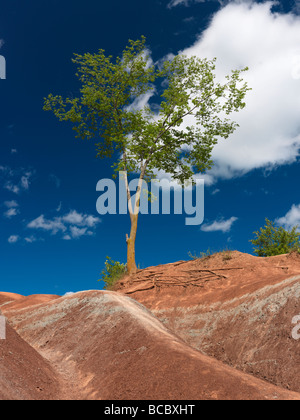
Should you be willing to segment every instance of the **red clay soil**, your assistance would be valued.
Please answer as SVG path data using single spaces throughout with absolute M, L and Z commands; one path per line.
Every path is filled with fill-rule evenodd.
M 14 293 L 0 293 L 0 310 L 9 321 L 6 340 L 0 340 L 0 399 L 18 399 L 126 400 L 210 400 L 253 400 L 300 399 L 300 342 L 292 338 L 292 319 L 300 313 L 300 256 L 295 254 L 266 258 L 260 258 L 237 252 L 224 252 L 207 258 L 185 261 L 139 270 L 136 275 L 124 278 L 118 283 L 114 292 L 100 291 L 86 291 L 63 297 L 52 295 L 34 295 L 25 297 Z
M 4 309 L 4 304 L 6 309 L 12 309 L 23 308 L 31 306 L 42 303 L 45 303 L 58 298 L 61 297 L 57 295 L 39 294 L 24 296 L 12 293 L 0 292 L 0 308 Z
M 160 322 L 151 312 L 134 300 L 120 293 L 103 291 L 87 291 L 60 298 L 36 305 L 22 308 L 10 308 L 6 305 L 0 307 L 17 333 L 43 358 L 41 362 L 49 363 L 54 371 L 58 383 L 59 399 L 144 400 L 148 399 L 167 400 L 220 400 L 227 399 L 257 400 L 300 399 L 300 394 L 287 391 L 239 371 L 201 353 L 188 345 Z M 11 380 L 18 382 L 18 374 L 13 363 L 8 366 Z M 31 390 L 37 378 L 28 375 L 29 385 L 23 384 Z M 11 399 L 17 399 L 17 395 L 12 392 Z M 0 346 L 10 346 L 9 342 Z M 4 355 L 5 364 L 8 356 Z M 0 388 L 2 392 L 2 382 Z
M 21 299 L 25 297 L 21 295 L 20 294 L 4 292 L 0 292 L 0 305 L 1 305 L 8 302 L 13 302 L 19 299 Z
M 135 276 L 122 278 L 114 290 L 129 296 L 143 304 L 169 328 L 194 348 L 239 370 L 250 374 L 286 389 L 300 392 L 300 342 L 292 338 L 292 319 L 300 313 L 300 257 L 298 253 L 266 258 L 260 258 L 238 252 L 227 251 L 209 257 L 189 261 L 185 261 L 139 270 Z
M 6 340 L 0 340 L 0 400 L 55 400 L 60 396 L 59 385 L 56 374 L 47 361 L 35 350 L 27 343 L 7 324 L 6 333 Z

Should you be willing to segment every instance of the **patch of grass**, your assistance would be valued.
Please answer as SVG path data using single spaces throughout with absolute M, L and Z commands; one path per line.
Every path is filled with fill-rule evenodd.
M 222 257 L 223 261 L 228 261 L 232 259 L 232 252 L 231 250 L 226 248 L 226 249 L 219 251 L 217 251 L 213 252 L 212 250 L 208 249 L 207 251 L 198 253 L 198 255 L 196 252 L 192 253 L 193 252 L 188 252 L 189 257 L 193 260 L 203 259 L 207 259 L 213 256 L 214 255 L 218 255 L 219 253 Z
M 221 251 L 221 256 L 222 254 L 223 261 L 228 261 L 232 259 L 232 251 L 228 249 L 224 249 L 226 250 Z
M 213 255 L 213 253 L 209 248 L 208 250 L 204 252 L 200 252 L 197 256 L 196 252 L 193 253 L 189 251 L 188 254 L 188 255 L 192 260 L 196 260 L 200 259 L 209 258 Z
M 292 254 L 295 255 L 293 254 L 299 255 L 300 253 L 300 249 L 299 247 L 295 247 L 291 249 L 288 254 Z

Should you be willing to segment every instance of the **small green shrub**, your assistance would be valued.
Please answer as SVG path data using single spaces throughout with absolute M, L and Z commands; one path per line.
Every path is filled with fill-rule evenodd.
M 254 232 L 255 238 L 249 241 L 255 246 L 254 250 L 255 254 L 261 257 L 265 257 L 278 255 L 285 254 L 295 251 L 300 252 L 300 233 L 297 232 L 298 226 L 293 227 L 290 231 L 286 230 L 282 227 L 276 227 L 275 223 L 266 218 L 265 218 L 266 225 L 258 231 Z
M 232 259 L 233 258 L 232 255 L 232 251 L 228 249 L 224 249 L 226 250 L 221 251 L 221 256 L 222 254 L 223 261 L 227 261 Z
M 201 252 L 197 255 L 196 253 L 192 254 L 191 252 L 188 252 L 188 256 L 192 259 L 195 260 L 199 259 L 208 258 L 212 256 L 213 254 L 213 252 L 209 249 L 205 252 Z
M 100 281 L 104 281 L 105 284 L 104 289 L 108 290 L 113 288 L 117 281 L 121 279 L 126 273 L 127 269 L 127 265 L 113 260 L 109 257 L 106 257 L 105 266 L 101 273 L 102 277 L 98 280 Z

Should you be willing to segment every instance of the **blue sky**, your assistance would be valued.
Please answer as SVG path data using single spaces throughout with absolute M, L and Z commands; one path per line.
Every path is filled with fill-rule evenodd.
M 77 93 L 79 88 L 71 58 L 74 53 L 94 52 L 104 48 L 108 54 L 119 55 L 129 40 L 145 35 L 154 62 L 169 54 L 181 52 L 208 58 L 217 57 L 217 73 L 219 78 L 233 69 L 249 65 L 249 71 L 245 77 L 252 89 L 246 100 L 248 106 L 233 118 L 241 125 L 231 138 L 221 142 L 213 152 L 215 167 L 205 175 L 205 220 L 201 226 L 185 226 L 185 215 L 140 215 L 136 246 L 136 261 L 142 267 L 188 259 L 188 251 L 199 255 L 200 251 L 230 249 L 252 253 L 251 238 L 267 217 L 288 228 L 300 223 L 300 199 L 297 188 L 299 176 L 300 121 L 300 1 L 282 1 L 277 4 L 262 1 L 174 0 L 83 1 L 76 0 L 26 1 L 10 0 L 1 4 L 0 23 L 0 53 L 6 60 L 6 80 L 0 80 L 1 97 L 0 134 L 0 290 L 23 294 L 46 293 L 58 294 L 101 287 L 97 281 L 107 255 L 118 261 L 126 262 L 125 234 L 130 232 L 129 215 L 98 215 L 96 208 L 98 180 L 112 177 L 111 161 L 97 160 L 94 142 L 76 139 L 70 125 L 58 122 L 53 115 L 42 110 L 44 97 L 51 93 L 65 96 Z

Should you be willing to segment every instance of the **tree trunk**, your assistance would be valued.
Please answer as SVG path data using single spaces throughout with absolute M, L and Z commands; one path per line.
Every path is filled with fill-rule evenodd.
M 138 215 L 133 214 L 131 218 L 131 228 L 130 235 L 129 239 L 127 236 L 127 270 L 128 274 L 132 274 L 136 273 L 137 269 L 136 263 L 135 260 L 135 244 L 137 228 Z
M 135 258 L 135 242 L 136 238 L 138 217 L 140 205 L 140 200 L 142 184 L 145 172 L 146 167 L 144 166 L 141 171 L 141 176 L 140 174 L 139 182 L 136 193 L 134 209 L 132 209 L 131 196 L 128 184 L 127 173 L 125 173 L 125 180 L 127 192 L 128 206 L 129 211 L 130 215 L 131 225 L 130 238 L 126 234 L 127 250 L 127 270 L 128 274 L 132 274 L 136 273 L 137 269 Z

